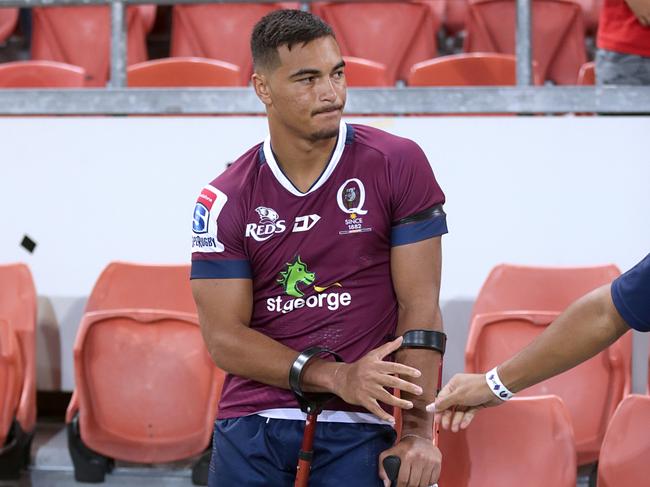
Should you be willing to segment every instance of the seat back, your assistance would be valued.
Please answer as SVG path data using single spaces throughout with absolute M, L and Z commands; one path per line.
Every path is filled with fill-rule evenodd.
M 474 304 L 472 315 L 499 311 L 518 310 L 528 310 L 563 311 L 575 300 L 600 286 L 608 283 L 620 275 L 620 270 L 614 265 L 583 267 L 542 267 L 502 264 L 493 268 L 483 285 Z
M 110 42 L 111 37 L 109 8 L 105 6 L 92 6 L 72 7 L 63 7 L 33 8 L 32 59 L 59 61 L 83 67 L 87 72 L 86 86 L 105 86 L 109 74 Z M 138 8 L 128 7 L 127 12 L 127 64 L 132 64 L 146 60 L 145 27 Z
M 317 7 L 318 14 L 332 26 L 343 55 L 367 59 L 386 65 L 389 84 L 394 84 L 397 79 L 406 80 L 411 66 L 418 62 L 435 57 L 437 53 L 436 36 L 437 27 L 428 6 L 419 3 L 401 2 L 393 2 L 343 3 L 328 3 Z
M 19 10 L 16 8 L 2 8 L 0 11 L 0 42 L 4 42 L 13 32 L 16 26 L 18 19 Z
M 18 366 L 21 371 L 19 375 L 19 402 L 15 414 L 15 418 L 20 424 L 23 431 L 30 432 L 34 430 L 36 418 L 36 344 L 35 340 L 37 299 L 33 280 L 29 268 L 24 264 L 19 263 L 15 264 L 0 265 L 0 320 L 4 320 L 5 324 L 15 337 L 19 362 Z
M 586 61 L 585 34 L 581 8 L 571 1 L 555 0 L 532 0 L 532 35 L 533 59 L 537 61 L 542 79 L 552 81 L 557 84 L 576 84 L 579 67 Z M 467 26 L 467 35 L 465 39 L 465 52 L 496 52 L 514 55 L 515 47 L 515 30 L 516 4 L 515 0 L 473 0 L 468 11 Z
M 595 62 L 587 62 L 581 66 L 579 71 L 577 85 L 596 85 L 595 70 Z
M 455 35 L 464 30 L 468 6 L 468 0 L 416 0 L 420 3 L 423 3 L 429 7 L 433 14 L 436 24 L 442 24 L 447 34 Z
M 574 368 L 520 392 L 520 396 L 555 394 L 564 401 L 571 415 L 575 436 L 579 464 L 585 464 L 596 460 L 608 421 L 618 404 L 630 389 L 631 345 L 628 334 L 604 351 Z M 475 315 L 472 322 L 466 347 L 465 366 L 468 372 L 484 372 L 508 359 L 531 342 L 558 316 L 558 312 L 509 311 Z
M 516 57 L 512 55 L 492 53 L 469 53 L 439 57 L 419 63 L 412 66 L 407 83 L 410 86 L 507 86 L 516 84 Z M 538 75 L 534 69 L 536 84 L 539 84 Z
M 86 74 L 84 69 L 80 67 L 53 61 L 20 61 L 0 64 L 0 88 L 80 88 L 84 87 Z
M 650 397 L 636 394 L 627 396 L 621 403 L 613 416 L 604 439 L 598 464 L 598 487 L 619 487 L 647 485 L 650 474 L 650 444 L 647 437 L 647 429 L 650 422 Z
M 192 57 L 184 57 L 180 58 L 170 58 L 147 61 L 129 66 L 127 70 L 127 83 L 129 87 L 203 87 L 236 86 L 240 85 L 240 68 L 232 64 L 212 59 Z
M 16 417 L 17 408 L 20 400 L 23 376 L 22 362 L 19 347 L 16 336 L 8 321 L 5 319 L 0 318 L 0 445 L 4 445 L 13 421 Z
M 216 59 L 236 65 L 240 68 L 240 84 L 245 86 L 249 83 L 253 68 L 250 50 L 250 38 L 254 25 L 265 15 L 282 7 L 277 4 L 259 4 L 184 5 L 176 5 L 173 9 L 173 14 L 171 40 L 171 57 L 192 56 Z
M 365 59 L 348 56 L 344 56 L 345 66 L 345 75 L 347 86 L 356 87 L 375 87 L 390 86 L 386 65 Z
M 74 351 L 76 392 L 79 410 L 79 426 L 82 442 L 94 451 L 119 460 L 144 463 L 170 462 L 201 453 L 209 444 L 224 376 L 211 360 L 203 341 L 189 284 L 189 266 L 156 266 L 118 263 L 110 263 L 100 276 L 92 292 L 76 339 Z
M 576 463 L 571 426 L 566 407 L 556 395 L 525 398 L 514 398 L 500 407 L 481 410 L 474 419 L 470 427 L 457 433 L 441 430 L 439 444 L 444 458 L 439 485 L 454 487 L 478 487 L 489 486 L 510 487 L 544 487 L 552 485 L 558 487 L 576 487 Z

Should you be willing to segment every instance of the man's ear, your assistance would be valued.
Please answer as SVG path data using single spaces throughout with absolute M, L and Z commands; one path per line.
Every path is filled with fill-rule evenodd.
M 271 95 L 267 76 L 261 73 L 254 72 L 251 78 L 252 83 L 255 91 L 259 99 L 267 106 L 271 106 Z

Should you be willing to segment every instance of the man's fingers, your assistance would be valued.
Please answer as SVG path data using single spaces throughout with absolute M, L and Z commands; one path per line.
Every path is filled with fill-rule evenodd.
M 432 410 L 439 412 L 447 410 L 460 403 L 458 396 L 458 392 L 451 392 L 445 395 L 441 392 L 438 396 L 433 404 Z M 426 407 L 428 409 L 430 405 Z
M 403 376 L 413 377 L 417 378 L 421 376 L 421 371 L 417 369 L 400 363 L 394 362 L 382 362 L 378 369 L 381 372 L 385 374 L 397 374 Z
M 389 422 L 393 425 L 395 422 L 394 417 L 381 408 L 376 400 L 372 399 L 367 403 L 362 405 L 369 411 L 374 414 L 381 419 Z
M 475 408 L 469 409 L 471 410 L 466 411 L 461 421 L 460 426 L 461 429 L 466 429 L 469 425 L 473 419 L 477 411 L 477 409 Z
M 388 405 L 400 408 L 401 409 L 413 409 L 413 403 L 407 400 L 399 398 L 391 394 L 387 391 L 383 390 L 383 392 L 378 400 Z
M 449 430 L 453 413 L 453 411 L 451 410 L 447 410 L 442 413 L 440 423 L 444 430 Z
M 399 335 L 395 340 L 388 342 L 377 348 L 374 351 L 379 358 L 382 359 L 395 351 L 399 349 L 403 341 L 403 337 Z
M 451 431 L 454 432 L 458 432 L 459 430 L 460 424 L 462 421 L 465 414 L 465 411 L 458 411 L 458 410 L 454 412 L 451 423 Z
M 380 383 L 382 386 L 394 388 L 403 391 L 416 395 L 421 395 L 423 391 L 421 387 L 417 385 L 394 376 L 385 375 L 381 378 Z

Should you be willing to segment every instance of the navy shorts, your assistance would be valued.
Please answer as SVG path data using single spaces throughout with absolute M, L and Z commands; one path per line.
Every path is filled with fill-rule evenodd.
M 211 461 L 209 471 L 209 487 L 294 487 L 298 454 L 304 430 L 304 422 L 284 419 L 272 419 L 253 415 L 244 417 L 216 421 Z M 317 424 L 314 442 L 314 458 L 312 463 L 309 483 L 310 487 L 341 487 L 347 485 L 358 487 L 384 487 L 378 475 L 378 457 L 381 452 L 391 447 L 396 439 L 393 427 L 382 425 L 323 422 Z

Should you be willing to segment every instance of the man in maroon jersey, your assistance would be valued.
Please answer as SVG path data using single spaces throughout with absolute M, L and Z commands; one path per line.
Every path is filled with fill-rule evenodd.
M 330 27 L 311 13 L 282 9 L 266 16 L 255 26 L 251 41 L 255 70 L 252 79 L 256 93 L 267 109 L 270 135 L 264 142 L 253 147 L 201 191 L 195 208 L 193 226 L 192 285 L 205 342 L 216 364 L 227 372 L 215 428 L 209 486 L 289 486 L 293 483 L 305 417 L 289 389 L 288 372 L 299 352 L 316 345 L 332 349 L 344 358 L 344 364 L 315 359 L 305 370 L 302 386 L 305 391 L 334 393 L 340 400 L 330 402 L 319 416 L 310 486 L 377 486 L 387 482 L 380 460 L 391 454 L 401 457 L 400 486 L 428 486 L 438 480 L 441 455 L 432 442 L 433 415 L 424 408 L 435 396 L 439 355 L 432 351 L 411 349 L 399 350 L 403 333 L 411 329 L 442 329 L 438 300 L 441 263 L 441 235 L 447 232 L 443 193 L 422 150 L 413 142 L 366 126 L 345 124 L 341 119 L 346 97 L 344 62 Z M 396 444 L 391 407 L 403 409 L 402 436 Z M 400 389 L 401 399 L 391 394 L 386 388 Z

